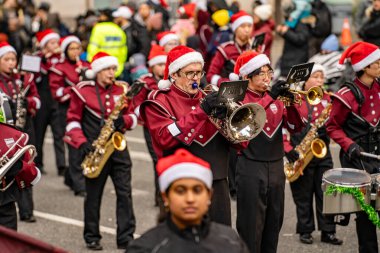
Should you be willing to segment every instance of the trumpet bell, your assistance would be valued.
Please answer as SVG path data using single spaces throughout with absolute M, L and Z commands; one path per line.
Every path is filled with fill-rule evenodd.
M 266 115 L 265 111 L 263 107 L 257 104 L 253 103 L 249 103 L 239 107 L 239 108 L 233 111 L 228 120 L 228 124 L 229 132 L 231 136 L 234 140 L 238 140 L 240 142 L 244 141 L 248 141 L 256 137 L 262 130 L 264 126 L 266 119 Z
M 316 105 L 320 103 L 323 97 L 324 93 L 321 87 L 312 87 L 307 91 L 306 98 L 309 104 L 312 105 Z

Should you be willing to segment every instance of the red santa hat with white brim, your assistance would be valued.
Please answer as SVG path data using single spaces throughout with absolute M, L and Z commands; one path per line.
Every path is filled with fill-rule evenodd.
M 4 55 L 10 52 L 12 52 L 16 54 L 17 56 L 17 53 L 15 49 L 7 42 L 6 43 L 5 41 L 0 43 L 0 58 Z
M 362 42 L 357 42 L 352 45 L 344 51 L 339 61 L 339 65 L 343 65 L 347 59 L 351 59 L 351 64 L 354 71 L 357 72 L 364 69 L 366 67 L 376 61 L 380 59 L 380 52 L 379 48 L 375 45 L 370 43 L 364 42 L 360 41 Z
M 85 74 L 88 79 L 94 79 L 96 74 L 102 70 L 112 66 L 118 66 L 118 62 L 117 58 L 108 54 L 104 52 L 98 52 L 93 58 L 91 64 L 91 69 L 87 70 Z
M 270 60 L 269 59 L 265 54 L 261 54 L 251 50 L 245 52 L 239 56 L 237 60 L 234 68 L 234 72 L 229 75 L 230 80 L 239 80 L 239 78 L 245 76 L 262 67 L 263 66 L 270 64 Z
M 42 48 L 43 47 L 44 47 L 49 40 L 55 39 L 59 40 L 60 38 L 59 34 L 55 32 L 51 29 L 47 29 L 42 31 L 36 34 L 37 40 Z
M 156 45 L 152 45 L 149 55 L 148 59 L 148 63 L 149 67 L 151 67 L 158 64 L 162 64 L 166 63 L 167 59 L 167 54 L 161 46 Z
M 178 36 L 175 32 L 169 31 L 165 31 L 157 34 L 157 39 L 159 43 L 159 45 L 163 47 L 166 44 L 170 41 L 173 40 L 179 41 L 179 37 Z
M 202 181 L 206 185 L 208 189 L 212 189 L 212 182 L 213 178 L 209 163 L 195 156 L 188 151 L 184 149 L 178 149 L 174 154 L 166 157 L 159 160 L 156 167 L 159 180 L 160 191 L 165 192 L 175 180 L 186 178 L 191 178 L 196 179 Z
M 73 35 L 68 35 L 70 36 L 67 36 L 61 39 L 60 43 L 61 49 L 62 52 L 66 52 L 65 51 L 69 45 L 70 44 L 74 42 L 79 43 L 77 44 L 81 44 L 81 43 L 78 37 L 77 37 Z
M 195 63 L 201 63 L 202 67 L 204 66 L 204 59 L 200 53 L 188 47 L 180 45 L 172 49 L 168 54 L 165 69 L 164 75 L 164 79 L 159 81 L 158 84 L 159 89 L 165 89 L 170 87 L 172 83 L 169 79 L 169 76 L 174 73 L 190 64 Z
M 249 14 L 244 11 L 240 11 L 231 16 L 231 29 L 232 29 L 234 33 L 236 29 L 240 26 L 245 23 L 248 23 L 253 25 L 253 19 Z

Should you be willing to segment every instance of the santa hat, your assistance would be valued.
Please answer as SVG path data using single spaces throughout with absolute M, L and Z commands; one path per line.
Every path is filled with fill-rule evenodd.
M 201 63 L 204 67 L 204 59 L 200 53 L 188 47 L 180 45 L 172 49 L 168 54 L 165 68 L 164 79 L 159 81 L 158 85 L 159 89 L 165 89 L 171 87 L 171 82 L 169 79 L 170 74 L 172 74 L 176 72 L 180 69 L 192 63 Z
M 183 5 L 178 9 L 177 13 L 181 15 L 185 14 L 190 18 L 194 16 L 195 11 L 196 7 L 196 3 L 190 3 L 188 4 Z
M 311 73 L 312 74 L 316 72 L 320 71 L 325 75 L 326 72 L 325 69 L 321 64 L 315 63 L 313 66 Z
M 230 80 L 239 80 L 239 77 L 242 77 L 247 75 L 260 68 L 265 65 L 270 64 L 270 60 L 269 59 L 265 54 L 261 54 L 255 51 L 250 50 L 245 52 L 239 56 L 237 60 L 234 68 L 234 72 L 229 75 Z
M 249 14 L 244 11 L 240 11 L 231 16 L 231 27 L 233 31 L 234 32 L 240 26 L 245 23 L 253 24 L 253 19 Z
M 17 54 L 15 49 L 7 42 L 3 41 L 4 42 L 0 42 L 0 58 L 7 53 L 12 52 L 16 54 Z
M 210 168 L 210 164 L 203 160 L 195 156 L 186 150 L 184 149 L 178 149 L 174 154 L 166 157 L 159 160 L 156 167 L 159 180 L 160 191 L 165 192 L 170 185 L 175 181 L 179 179 L 186 178 L 192 178 L 197 179 L 203 182 L 207 187 L 211 190 L 213 177 L 212 172 Z
M 104 52 L 98 52 L 93 58 L 91 64 L 91 69 L 87 70 L 85 74 L 88 79 L 93 79 L 97 73 L 106 68 L 113 66 L 118 66 L 118 62 L 117 58 L 108 54 Z
M 169 31 L 165 31 L 157 34 L 157 39 L 159 43 L 159 45 L 163 47 L 166 44 L 170 41 L 172 40 L 176 40 L 179 41 L 179 37 L 178 36 L 175 32 Z
M 64 52 L 65 52 L 67 48 L 72 42 L 77 42 L 75 43 L 81 44 L 81 43 L 78 37 L 77 37 L 73 35 L 68 35 L 70 36 L 66 36 L 62 38 L 61 37 L 60 43 L 61 47 L 61 51 Z
M 339 61 L 339 64 L 342 65 L 344 64 L 346 59 L 350 59 L 352 67 L 355 72 L 362 70 L 369 65 L 374 62 L 380 59 L 380 52 L 379 48 L 375 45 L 370 43 L 364 42 L 356 42 L 344 51 Z
M 271 17 L 272 13 L 272 9 L 271 5 L 267 4 L 257 6 L 254 10 L 254 14 L 260 18 L 260 20 L 265 21 L 266 21 Z
M 56 39 L 59 40 L 60 38 L 59 34 L 55 32 L 51 29 L 47 29 L 42 31 L 36 34 L 37 40 L 42 48 L 43 47 L 44 47 L 48 41 L 52 39 Z
M 164 50 L 163 47 L 156 45 L 152 45 L 149 55 L 148 60 L 149 60 L 148 63 L 149 67 L 151 67 L 158 64 L 166 63 L 167 59 L 167 54 Z

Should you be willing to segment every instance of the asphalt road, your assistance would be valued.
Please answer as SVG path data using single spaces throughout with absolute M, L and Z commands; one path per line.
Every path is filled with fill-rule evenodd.
M 45 165 L 47 172 L 43 177 L 40 182 L 34 189 L 35 215 L 38 221 L 33 224 L 19 222 L 19 232 L 27 234 L 72 252 L 87 252 L 82 236 L 83 230 L 83 198 L 74 196 L 72 192 L 63 184 L 63 178 L 57 176 L 56 168 L 54 162 L 54 154 L 51 139 L 48 133 L 44 149 Z M 141 127 L 129 133 L 128 145 L 133 162 L 133 178 L 132 182 L 134 209 L 137 221 L 137 236 L 155 225 L 157 210 L 153 204 L 153 172 L 151 160 L 146 148 Z M 290 191 L 289 184 L 286 184 L 285 217 L 278 247 L 278 253 L 303 252 L 332 252 L 340 253 L 357 252 L 357 241 L 353 216 L 348 227 L 337 227 L 337 236 L 345 241 L 342 246 L 332 246 L 320 242 L 320 232 L 313 232 L 314 241 L 313 245 L 300 244 L 298 236 L 295 232 L 296 219 L 295 214 L 295 206 Z M 101 242 L 104 247 L 104 252 L 123 252 L 116 249 L 116 222 L 115 212 L 116 200 L 112 182 L 108 180 L 103 196 L 101 214 L 101 229 L 103 237 Z M 338 147 L 333 146 L 332 151 L 336 167 L 340 166 L 337 160 Z M 233 223 L 235 223 L 236 213 L 236 204 L 232 202 Z

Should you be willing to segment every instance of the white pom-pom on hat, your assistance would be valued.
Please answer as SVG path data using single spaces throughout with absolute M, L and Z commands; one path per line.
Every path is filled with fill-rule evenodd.
M 229 79 L 232 81 L 238 81 L 240 78 L 238 74 L 237 76 L 237 74 L 232 72 L 232 73 L 229 74 Z

